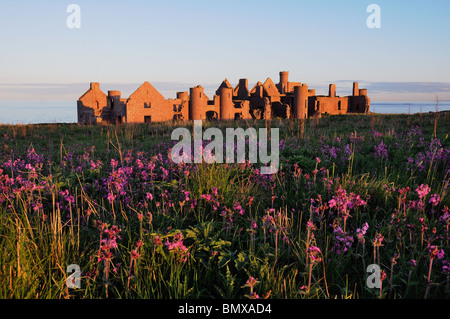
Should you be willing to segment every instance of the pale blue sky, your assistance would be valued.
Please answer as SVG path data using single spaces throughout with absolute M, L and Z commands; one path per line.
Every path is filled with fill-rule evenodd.
M 278 71 L 288 70 L 292 81 L 306 82 L 320 94 L 326 94 L 327 83 L 336 83 L 338 95 L 347 95 L 351 89 L 351 81 L 359 81 L 361 86 L 369 88 L 369 96 L 376 100 L 433 100 L 436 96 L 450 101 L 450 0 L 413 1 L 371 0 L 310 1 L 290 0 L 268 1 L 261 0 L 219 1 L 211 0 L 171 1 L 55 0 L 0 0 L 0 99 L 77 99 L 88 87 L 90 81 L 98 81 L 105 92 L 109 89 L 121 90 L 126 97 L 144 81 L 149 81 L 168 98 L 197 84 L 203 85 L 211 93 L 226 76 L 234 86 L 242 78 L 248 78 L 250 86 L 269 77 L 278 83 Z M 67 6 L 73 2 L 81 7 L 81 29 L 70 29 L 66 26 Z M 366 27 L 367 7 L 372 2 L 381 7 L 381 29 L 370 29 Z

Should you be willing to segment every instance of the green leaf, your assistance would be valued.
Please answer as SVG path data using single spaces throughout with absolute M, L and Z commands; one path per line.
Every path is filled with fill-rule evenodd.
M 237 270 L 239 271 L 243 269 L 248 263 L 249 261 L 249 257 L 244 252 L 240 252 L 238 255 L 236 260 L 235 261 L 235 265 Z
M 228 264 L 233 257 L 234 257 L 235 253 L 236 252 L 230 251 L 226 252 L 222 252 L 218 258 L 218 264 L 219 268 L 221 268 Z

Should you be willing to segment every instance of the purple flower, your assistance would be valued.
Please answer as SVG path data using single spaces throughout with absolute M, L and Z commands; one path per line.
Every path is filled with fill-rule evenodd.
M 334 231 L 336 241 L 334 246 L 332 247 L 331 251 L 336 253 L 336 254 L 340 255 L 346 252 L 351 247 L 354 240 L 352 236 L 347 235 L 340 227 L 337 227 Z
M 428 201 L 434 205 L 432 206 L 436 206 L 440 203 L 441 199 L 439 195 L 437 194 L 432 194 L 430 200 Z
M 450 222 L 450 211 L 447 206 L 444 206 L 444 209 L 441 211 L 444 213 L 440 218 L 444 223 L 449 224 Z
M 337 157 L 336 150 L 336 149 L 333 145 L 329 151 L 332 157 L 335 158 Z
M 442 271 L 448 275 L 450 275 L 450 262 L 446 260 L 445 260 L 443 261 L 442 262 L 443 266 L 442 267 Z
M 387 146 L 381 140 L 381 143 L 377 146 L 374 147 L 375 151 L 375 155 L 377 158 L 384 159 L 388 160 Z
M 364 238 L 368 228 L 370 227 L 366 221 L 365 224 L 363 224 L 362 228 L 357 228 L 356 231 L 357 234 L 356 235 L 358 239 L 358 242 L 363 243 L 365 242 L 365 240 Z

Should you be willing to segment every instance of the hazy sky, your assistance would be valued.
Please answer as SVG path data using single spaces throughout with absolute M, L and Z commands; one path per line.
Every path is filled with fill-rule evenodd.
M 360 87 L 366 87 L 372 100 L 434 100 L 437 96 L 442 100 L 450 100 L 450 0 L 417 1 L 413 0 L 341 0 L 337 1 L 263 0 L 216 1 L 212 0 L 171 1 L 57 0 L 0 0 L 0 99 L 77 99 L 89 86 L 90 81 L 100 82 L 104 91 L 118 89 L 127 97 L 144 81 L 149 81 L 168 98 L 174 97 L 176 91 L 184 91 L 197 84 L 203 85 L 207 92 L 213 92 L 226 77 L 235 86 L 240 78 L 248 78 L 250 85 L 270 77 L 277 83 L 279 71 L 288 70 L 292 81 L 305 82 L 319 94 L 326 94 L 328 83 L 336 83 L 338 96 L 351 93 L 351 81 L 360 81 Z M 368 29 L 366 7 L 373 2 L 381 7 L 381 29 Z M 67 6 L 73 2 L 81 7 L 81 29 L 67 28 Z

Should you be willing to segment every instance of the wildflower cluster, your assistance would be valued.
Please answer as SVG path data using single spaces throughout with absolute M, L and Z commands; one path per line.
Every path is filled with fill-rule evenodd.
M 111 226 L 105 223 L 98 221 L 94 225 L 100 230 L 100 246 L 98 258 L 98 264 L 102 261 L 107 261 L 111 260 L 113 256 L 113 252 L 118 249 L 118 245 L 117 240 L 121 240 L 121 232 L 120 228 L 114 225 Z
M 188 249 L 183 243 L 183 234 L 180 232 L 173 237 L 172 241 L 167 240 L 165 244 L 171 254 L 173 254 L 178 262 L 186 262 L 188 257 L 189 257 L 189 253 Z

